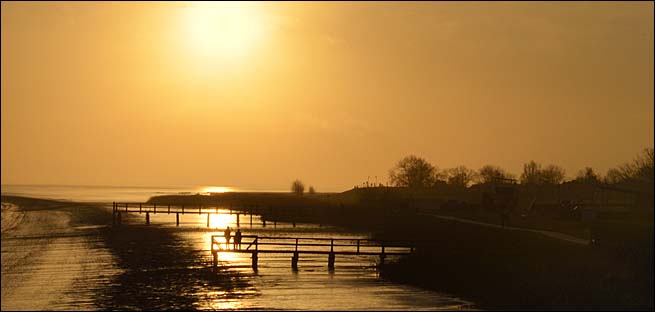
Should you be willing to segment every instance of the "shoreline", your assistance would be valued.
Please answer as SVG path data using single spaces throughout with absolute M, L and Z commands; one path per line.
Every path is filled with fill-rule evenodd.
M 62 212 L 68 216 L 71 224 L 62 224 L 61 228 L 76 226 L 91 226 L 89 234 L 93 238 L 97 238 L 111 254 L 114 264 L 119 272 L 104 283 L 99 291 L 94 297 L 91 308 L 102 310 L 162 310 L 175 309 L 196 310 L 200 304 L 196 297 L 188 295 L 201 286 L 211 291 L 224 291 L 228 292 L 232 289 L 249 287 L 234 274 L 227 276 L 213 274 L 196 251 L 174 237 L 173 230 L 156 226 L 148 227 L 131 223 L 128 227 L 111 227 L 111 207 L 106 207 L 84 203 L 68 202 L 20 196 L 10 196 L 2 195 L 2 202 L 14 204 L 27 213 L 34 212 L 49 213 Z M 11 239 L 11 235 L 3 231 L 2 240 Z M 102 274 L 90 268 L 88 274 Z M 3 272 L 6 259 L 3 255 Z M 88 266 L 84 262 L 79 266 Z M 54 296 L 59 291 L 54 289 Z M 65 310 L 73 308 L 64 306 Z M 25 308 L 35 307 L 31 305 Z

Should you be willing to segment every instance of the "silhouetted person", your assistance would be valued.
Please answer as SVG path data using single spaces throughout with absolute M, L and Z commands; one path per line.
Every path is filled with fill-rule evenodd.
M 231 231 L 229 227 L 229 226 L 225 229 L 224 236 L 226 240 L 226 248 L 229 249 L 229 243 L 231 236 Z
M 235 249 L 239 249 L 241 248 L 241 244 L 242 234 L 240 229 L 237 229 L 236 234 L 235 232 L 235 236 L 234 243 Z

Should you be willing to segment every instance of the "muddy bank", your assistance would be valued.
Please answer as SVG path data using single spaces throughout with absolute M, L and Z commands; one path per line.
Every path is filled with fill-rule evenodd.
M 142 310 L 197 309 L 210 293 L 220 293 L 222 298 L 230 298 L 234 290 L 249 287 L 237 274 L 212 274 L 202 254 L 173 235 L 175 229 L 132 224 L 120 227 L 111 227 L 111 205 L 86 204 L 10 196 L 2 196 L 3 208 L 3 280 L 3 309 L 44 309 L 67 310 L 80 308 L 92 310 Z M 46 253 L 47 259 L 43 257 L 44 250 L 53 250 Z

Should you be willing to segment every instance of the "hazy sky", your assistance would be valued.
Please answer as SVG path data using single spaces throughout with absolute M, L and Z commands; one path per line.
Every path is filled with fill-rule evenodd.
M 526 161 L 560 164 L 570 177 L 586 165 L 601 172 L 632 159 L 642 148 L 654 146 L 653 2 L 517 3 L 380 2 L 195 4 L 185 3 L 75 3 L 2 2 L 2 147 L 1 184 L 75 184 L 148 186 L 221 185 L 266 189 L 287 189 L 296 177 L 322 191 L 342 191 L 369 179 L 386 183 L 388 170 L 408 153 L 422 156 L 441 169 L 461 165 L 476 169 L 492 163 L 519 175 Z

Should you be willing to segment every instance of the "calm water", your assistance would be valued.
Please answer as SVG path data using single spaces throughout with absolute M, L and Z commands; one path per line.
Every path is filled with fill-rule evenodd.
M 457 309 L 471 304 L 448 295 L 384 281 L 379 278 L 375 266 L 376 256 L 337 256 L 334 272 L 327 269 L 327 255 L 301 256 L 297 272 L 290 268 L 290 254 L 260 254 L 258 271 L 252 271 L 250 254 L 220 253 L 221 274 L 234 277 L 241 286 L 218 290 L 214 287 L 199 286 L 185 296 L 193 297 L 195 308 L 202 310 L 231 309 L 352 310 L 383 310 L 387 309 L 422 310 Z M 69 227 L 65 213 L 38 211 L 22 212 L 16 207 L 4 205 L 2 212 L 2 309 L 50 309 L 61 310 L 102 308 L 96 304 L 98 299 L 107 296 L 109 287 L 121 288 L 120 277 L 126 273 L 126 268 L 119 268 L 116 257 L 97 236 L 98 227 Z M 219 213 L 211 216 L 209 229 L 205 215 L 182 215 L 180 228 L 175 226 L 175 216 L 163 214 L 151 215 L 151 227 L 170 229 L 178 242 L 193 250 L 209 264 L 211 234 L 221 234 L 226 225 L 236 229 L 237 216 L 224 209 L 219 209 Z M 185 192 L 198 192 L 199 188 L 177 189 L 152 188 L 48 187 L 27 186 L 8 188 L 2 186 L 3 194 L 17 194 L 83 201 L 144 201 L 151 195 Z M 253 216 L 252 226 L 249 216 L 241 215 L 239 225 L 245 235 L 292 236 L 327 238 L 368 238 L 367 233 L 347 231 L 341 228 L 303 224 L 274 223 L 269 221 L 264 227 L 259 216 Z M 145 215 L 131 214 L 124 223 L 136 226 L 145 222 Z M 150 290 L 153 296 L 166 296 L 165 291 Z M 38 250 L 33 246 L 48 246 Z M 155 270 L 165 268 L 150 267 Z

